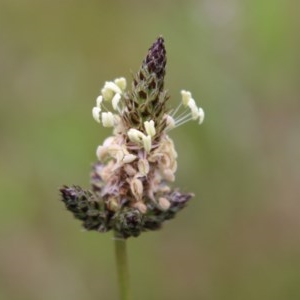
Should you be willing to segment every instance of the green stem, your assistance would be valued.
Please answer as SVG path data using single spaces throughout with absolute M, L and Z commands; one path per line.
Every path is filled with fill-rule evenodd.
M 128 300 L 132 299 L 131 296 L 129 284 L 129 274 L 127 257 L 126 244 L 126 240 L 117 236 L 117 234 L 115 234 L 115 252 L 117 268 L 119 286 L 120 294 L 120 300 Z

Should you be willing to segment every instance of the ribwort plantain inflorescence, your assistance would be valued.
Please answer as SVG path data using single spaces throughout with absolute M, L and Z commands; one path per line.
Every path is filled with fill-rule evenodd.
M 204 111 L 197 105 L 190 92 L 182 90 L 181 95 L 182 100 L 177 108 L 172 110 L 168 108 L 169 93 L 164 89 L 164 81 L 166 61 L 166 52 L 163 38 L 159 37 L 150 48 L 140 68 L 134 77 L 131 87 L 128 91 L 126 79 L 122 77 L 105 83 L 100 95 L 96 98 L 96 105 L 92 110 L 93 118 L 103 126 L 113 128 L 113 135 L 105 139 L 102 145 L 98 146 L 96 153 L 98 161 L 93 165 L 91 176 L 91 190 L 84 190 L 78 186 L 64 186 L 60 189 L 62 200 L 75 217 L 82 221 L 84 228 L 100 232 L 115 231 L 119 238 L 138 237 L 142 232 L 161 228 L 163 222 L 174 217 L 178 211 L 183 208 L 193 195 L 189 193 L 182 193 L 177 189 L 172 189 L 169 184 L 174 181 L 177 167 L 177 154 L 173 142 L 167 134 L 170 130 L 190 120 L 197 120 L 201 124 L 204 118 Z

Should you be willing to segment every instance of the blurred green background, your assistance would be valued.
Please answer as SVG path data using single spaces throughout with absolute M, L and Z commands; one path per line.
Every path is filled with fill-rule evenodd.
M 117 299 L 116 279 L 112 235 L 82 232 L 78 223 L 59 201 L 58 189 L 61 184 L 79 184 L 88 188 L 90 167 L 95 158 L 95 149 L 111 131 L 96 124 L 91 116 L 91 109 L 104 82 L 120 76 L 130 77 L 138 68 L 152 42 L 160 33 L 165 37 L 168 56 L 166 86 L 170 92 L 173 106 L 179 102 L 181 88 L 191 90 L 195 99 L 206 111 L 206 120 L 201 127 L 191 122 L 171 132 L 179 154 L 176 184 L 184 191 L 194 191 L 196 196 L 189 206 L 159 232 L 147 233 L 136 239 L 128 240 L 131 278 L 135 299 L 172 299 L 289 300 L 300 299 L 300 100 L 300 22 L 298 1 L 256 1 L 221 0 L 185 1 L 95 1 L 64 1 L 0 0 L 0 9 L 0 300 L 46 300 Z

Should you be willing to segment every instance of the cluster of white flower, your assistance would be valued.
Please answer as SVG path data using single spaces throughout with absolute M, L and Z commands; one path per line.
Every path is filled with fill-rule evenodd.
M 131 236 L 136 237 L 145 231 L 160 229 L 163 222 L 172 218 L 179 212 L 194 195 L 190 193 L 182 193 L 177 189 L 172 188 L 170 183 L 175 181 L 175 175 L 177 168 L 177 154 L 173 141 L 167 134 L 170 130 L 191 120 L 198 121 L 200 125 L 204 119 L 204 110 L 197 105 L 190 92 L 182 90 L 180 103 L 177 108 L 172 110 L 168 109 L 168 93 L 164 88 L 165 69 L 167 60 L 164 40 L 160 35 L 150 48 L 138 71 L 133 77 L 132 88 L 126 91 L 126 79 L 122 77 L 106 82 L 96 100 L 96 104 L 92 111 L 93 118 L 104 127 L 112 128 L 112 133 L 96 150 L 97 161 L 93 166 L 91 174 L 91 190 L 85 190 L 77 186 L 70 187 L 64 186 L 61 190 L 63 202 L 76 218 L 82 220 L 84 228 L 103 232 L 113 230 L 117 238 L 125 239 Z
M 147 135 L 146 135 L 142 132 L 136 129 L 132 128 L 127 132 L 127 134 L 130 140 L 135 143 L 139 145 L 142 145 L 148 154 L 151 150 L 152 146 L 152 138 L 155 136 L 156 132 L 155 128 L 155 124 L 153 120 L 149 120 L 151 121 L 145 121 L 144 124 L 144 128 Z
M 119 103 L 124 92 L 126 88 L 127 82 L 126 84 L 126 79 L 122 77 L 123 78 L 118 78 L 113 81 L 107 81 L 101 91 L 101 95 L 98 96 L 96 100 L 96 106 L 92 110 L 92 114 L 94 119 L 99 123 L 102 121 L 102 125 L 105 127 L 114 127 L 116 123 L 116 120 L 118 120 L 117 115 L 114 114 L 105 107 L 104 101 L 111 102 L 112 108 L 116 111 L 120 113 Z M 107 111 L 102 112 L 103 108 Z
M 204 119 L 205 116 L 204 111 L 201 107 L 198 107 L 195 101 L 192 97 L 192 96 L 191 92 L 184 90 L 181 91 L 182 100 L 180 104 L 178 106 L 174 111 L 171 111 L 171 115 L 167 115 L 167 123 L 168 125 L 167 130 L 170 130 L 183 124 L 191 120 L 199 120 L 199 125 L 203 123 Z M 180 111 L 182 107 L 183 107 L 183 111 Z
M 107 81 L 101 91 L 101 95 L 98 96 L 96 100 L 96 105 L 92 110 L 92 114 L 94 119 L 105 127 L 117 127 L 120 123 L 124 107 L 124 103 L 121 101 L 125 91 L 127 83 L 125 78 L 121 77 L 116 79 L 113 81 Z M 202 108 L 197 106 L 195 101 L 189 91 L 182 90 L 181 92 L 182 100 L 176 109 L 165 115 L 167 125 L 166 132 L 191 120 L 199 120 L 199 124 L 202 124 L 204 117 L 204 112 Z M 153 138 L 156 134 L 155 124 L 154 120 L 144 121 L 144 132 L 131 127 L 127 132 L 127 135 L 130 141 L 134 143 L 138 146 L 142 146 L 148 154 L 151 151 Z M 113 109 L 116 113 L 110 111 L 105 107 L 105 102 L 110 103 Z M 127 160 L 126 156 L 125 162 Z

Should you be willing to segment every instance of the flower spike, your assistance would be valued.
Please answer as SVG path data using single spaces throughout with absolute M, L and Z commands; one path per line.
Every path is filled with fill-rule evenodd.
M 168 132 L 178 126 L 192 120 L 197 120 L 200 125 L 204 119 L 204 110 L 199 107 L 189 91 L 181 90 L 181 101 L 177 108 L 170 110 L 168 106 L 169 95 L 164 88 L 164 82 L 167 60 L 164 39 L 160 36 L 149 49 L 138 71 L 134 76 L 131 89 L 127 89 L 127 83 L 125 77 L 119 77 L 112 81 L 105 82 L 100 94 L 96 99 L 96 103 L 92 111 L 93 118 L 104 127 L 113 127 L 113 134 L 104 141 L 96 150 L 97 161 L 93 166 L 91 174 L 91 191 L 84 190 L 77 186 L 63 186 L 60 191 L 62 200 L 67 208 L 77 219 L 81 220 L 85 229 L 101 232 L 114 230 L 119 238 L 138 237 L 142 232 L 160 229 L 165 221 L 174 217 L 187 203 L 193 197 L 192 193 L 182 193 L 177 189 L 170 187 L 169 183 L 175 181 L 175 173 L 177 169 L 177 154 L 173 141 L 168 137 Z

